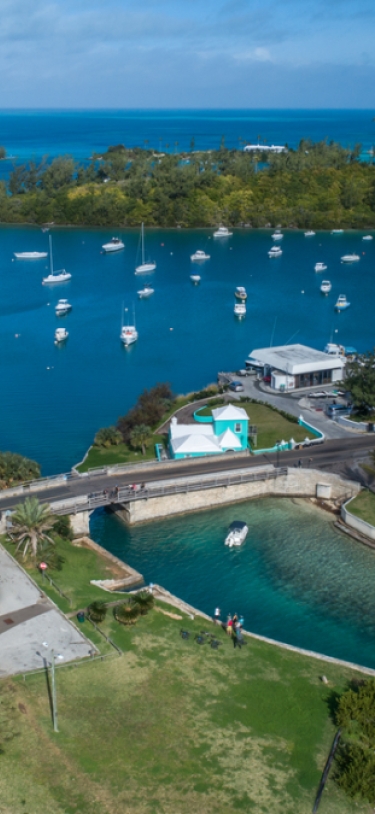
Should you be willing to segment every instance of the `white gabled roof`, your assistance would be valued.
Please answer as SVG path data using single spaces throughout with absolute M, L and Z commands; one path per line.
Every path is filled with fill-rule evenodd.
M 214 437 L 213 425 L 212 423 L 200 424 L 196 423 L 188 424 L 179 424 L 172 420 L 170 426 L 170 437 L 172 440 L 178 438 L 185 437 L 193 435 L 202 435 L 210 437 Z
M 219 444 L 222 449 L 226 448 L 235 449 L 241 449 L 242 445 L 238 437 L 228 428 L 227 430 L 218 437 Z
M 248 416 L 246 412 L 243 408 L 239 408 L 232 404 L 228 404 L 223 407 L 219 408 L 213 410 L 212 413 L 214 420 L 248 420 Z
M 204 434 L 198 435 L 194 434 L 176 438 L 171 440 L 171 444 L 174 452 L 185 453 L 198 453 L 221 452 L 221 448 L 215 436 L 210 437 Z

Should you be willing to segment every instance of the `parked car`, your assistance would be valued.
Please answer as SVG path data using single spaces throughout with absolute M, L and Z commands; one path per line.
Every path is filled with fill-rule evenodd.
M 271 376 L 269 375 L 265 375 L 267 376 L 263 376 L 263 382 L 269 384 L 271 383 Z
M 242 392 L 244 391 L 244 387 L 241 381 L 233 381 L 229 384 L 229 388 L 231 391 L 238 392 Z

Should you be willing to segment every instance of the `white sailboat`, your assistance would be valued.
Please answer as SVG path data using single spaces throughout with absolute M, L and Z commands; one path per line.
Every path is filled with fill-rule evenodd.
M 42 280 L 42 284 L 52 284 L 59 283 L 67 281 L 72 277 L 71 273 L 67 273 L 65 269 L 60 270 L 55 273 L 53 267 L 52 239 L 52 235 L 49 235 L 50 261 L 50 274 Z
M 133 325 L 129 324 L 124 325 L 122 319 L 122 324 L 121 329 L 120 338 L 123 344 L 127 347 L 132 344 L 136 342 L 138 338 L 138 333 L 136 329 L 135 320 L 135 314 L 133 310 Z M 128 309 L 126 307 L 125 311 L 126 315 L 128 313 Z M 124 309 L 122 307 L 122 315 Z
M 144 223 L 142 223 L 141 230 L 141 243 L 142 261 L 141 265 L 137 266 L 135 270 L 135 274 L 146 273 L 153 272 L 156 268 L 156 263 L 150 262 L 146 262 L 145 259 L 144 236 Z

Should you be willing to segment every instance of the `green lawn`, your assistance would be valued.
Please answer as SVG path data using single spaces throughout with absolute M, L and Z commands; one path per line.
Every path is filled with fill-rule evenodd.
M 375 526 L 375 494 L 367 490 L 363 490 L 350 502 L 348 509 L 352 514 L 357 516 L 363 520 Z
M 237 812 L 260 814 L 309 814 L 335 730 L 328 711 L 334 693 L 343 689 L 353 674 L 349 669 L 319 662 L 252 639 L 239 651 L 234 649 L 226 633 L 212 623 L 184 616 L 181 620 L 168 617 L 160 610 L 177 612 L 162 603 L 130 629 L 117 625 L 110 610 L 101 628 L 122 648 L 123 656 L 58 668 L 56 675 L 60 734 L 53 734 L 45 675 L 0 681 L 1 759 L 0 786 L 0 811 L 8 814 L 126 814 L 230 814 Z M 62 571 L 52 573 L 61 588 L 71 596 L 73 610 L 97 598 L 118 598 L 89 585 L 89 579 L 111 575 L 112 566 L 94 552 L 59 541 L 57 546 L 67 559 Z M 318 814 L 367 814 L 368 806 L 347 800 L 330 778 Z M 221 643 L 218 651 L 210 648 L 208 642 L 200 647 L 193 637 L 202 630 L 213 631 Z M 86 620 L 80 627 L 105 655 L 111 648 Z M 67 605 L 33 570 L 32 575 L 61 608 Z M 188 641 L 180 638 L 181 627 L 192 633 Z M 330 683 L 325 686 L 318 677 L 324 672 Z
M 56 676 L 60 734 L 52 732 L 45 678 L 43 674 L 0 683 L 0 702 L 11 700 L 10 727 L 18 735 L 5 743 L 0 777 L 1 811 L 17 814 L 112 814 L 117 811 L 135 814 L 172 814 L 252 812 L 256 814 L 309 814 L 335 730 L 329 716 L 329 697 L 344 688 L 350 671 L 316 661 L 252 640 L 241 651 L 235 650 L 224 632 L 201 620 L 172 620 L 155 609 L 130 629 L 119 627 L 112 619 L 107 626 L 126 652 L 120 657 L 57 670 Z M 368 813 L 368 806 L 346 800 L 330 778 L 323 796 L 319 814 Z M 196 644 L 193 636 L 202 629 L 214 631 L 222 643 L 218 650 Z M 181 627 L 192 632 L 187 642 L 179 636 Z M 327 687 L 318 679 L 323 669 L 330 683 Z
M 255 403 L 249 403 L 239 402 L 238 406 L 242 407 L 247 413 L 250 419 L 250 423 L 256 425 L 258 429 L 257 448 L 262 449 L 272 448 L 278 440 L 283 440 L 288 441 L 292 438 L 297 442 L 303 441 L 306 437 L 311 438 L 316 437 L 310 432 L 300 426 L 266 405 Z M 208 406 L 200 410 L 200 415 L 211 415 L 212 407 Z
M 146 450 L 146 454 L 143 456 L 140 450 L 135 450 L 125 444 L 121 444 L 107 448 L 94 446 L 90 447 L 88 454 L 84 462 L 75 468 L 80 472 L 86 472 L 88 469 L 125 463 L 139 463 L 146 460 L 155 460 L 155 444 L 165 442 L 165 435 L 155 435 L 154 433 Z

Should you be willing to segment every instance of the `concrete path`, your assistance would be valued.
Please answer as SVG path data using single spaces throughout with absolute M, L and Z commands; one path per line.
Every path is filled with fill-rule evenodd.
M 56 663 L 63 663 L 91 655 L 94 648 L 91 642 L 70 622 L 33 582 L 23 570 L 0 545 L 0 677 L 29 671 L 42 668 L 51 657 L 51 650 L 55 651 Z

